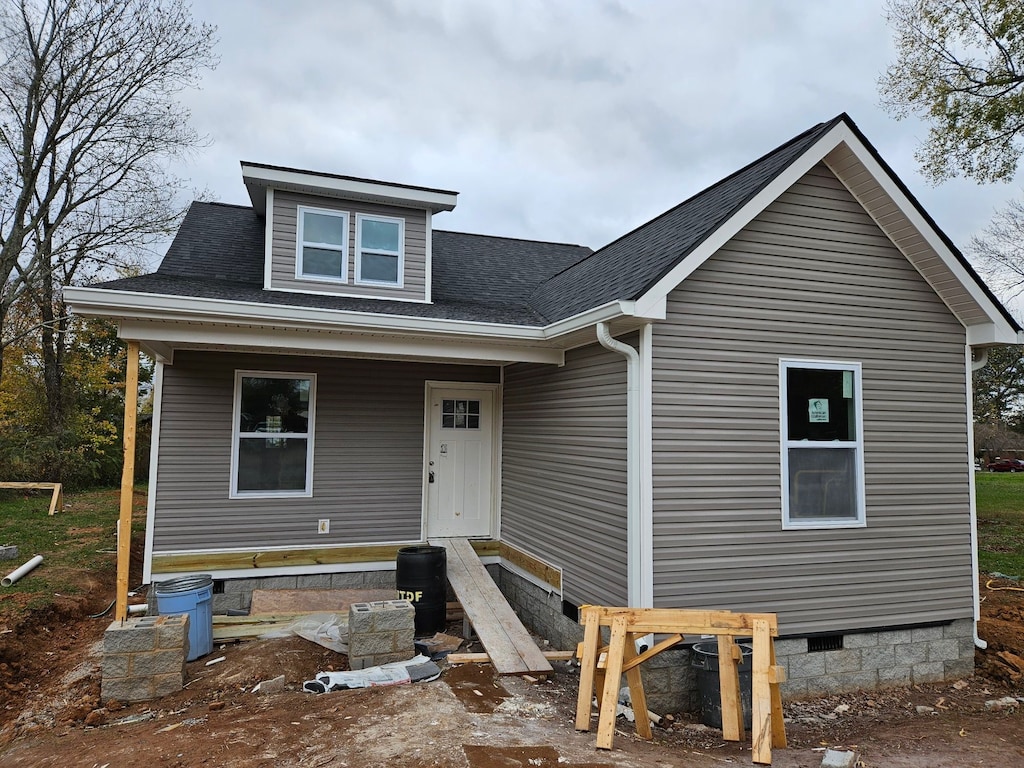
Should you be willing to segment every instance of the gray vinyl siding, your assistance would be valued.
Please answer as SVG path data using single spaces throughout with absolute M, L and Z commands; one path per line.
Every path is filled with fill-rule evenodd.
M 271 288 L 321 292 L 392 299 L 425 300 L 427 211 L 305 195 L 274 190 Z M 349 228 L 347 282 L 343 283 L 296 278 L 297 210 L 301 206 L 349 212 Z M 400 218 L 405 221 L 404 279 L 402 288 L 390 288 L 386 286 L 357 285 L 355 281 L 356 215 L 361 213 Z
M 421 532 L 425 380 L 498 382 L 500 370 L 494 367 L 179 351 L 164 373 L 154 531 L 154 552 L 277 546 L 318 546 L 419 541 Z M 317 374 L 312 498 L 229 499 L 234 376 L 236 370 L 282 371 Z M 317 520 L 331 519 L 330 533 L 317 535 Z
M 783 634 L 890 626 L 971 617 L 972 605 L 965 331 L 934 292 L 824 164 L 818 166 L 762 213 L 669 296 L 667 320 L 654 326 L 653 445 L 655 600 L 658 607 L 710 607 L 778 612 Z M 867 527 L 858 530 L 781 530 L 779 358 L 862 362 Z
M 625 605 L 627 596 L 626 523 L 626 378 L 624 358 L 595 345 L 567 352 L 564 367 L 518 364 L 505 368 L 503 414 L 501 539 L 563 569 L 563 598 L 574 603 Z

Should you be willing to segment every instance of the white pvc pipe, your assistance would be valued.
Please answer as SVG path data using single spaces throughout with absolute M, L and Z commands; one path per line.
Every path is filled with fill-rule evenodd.
M 128 605 L 127 610 L 129 615 L 140 614 L 148 612 L 148 604 L 137 604 L 135 605 Z
M 35 555 L 32 559 L 10 573 L 0 581 L 0 586 L 6 587 L 10 587 L 42 562 L 43 558 L 41 555 Z

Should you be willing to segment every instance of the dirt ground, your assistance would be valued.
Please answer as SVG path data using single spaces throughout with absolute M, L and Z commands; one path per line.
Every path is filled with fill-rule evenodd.
M 700 725 L 691 716 L 677 715 L 648 742 L 634 738 L 632 725 L 620 720 L 613 751 L 596 751 L 593 732 L 579 733 L 573 729 L 578 666 L 558 662 L 552 680 L 533 684 L 520 678 L 496 678 L 488 664 L 447 667 L 436 682 L 313 695 L 300 687 L 318 671 L 345 669 L 345 657 L 298 638 L 252 641 L 215 647 L 212 656 L 189 663 L 187 688 L 158 701 L 124 706 L 99 700 L 101 639 L 110 618 L 89 619 L 88 614 L 103 610 L 114 591 L 108 579 L 92 590 L 93 598 L 57 601 L 57 609 L 13 627 L 5 625 L 0 601 L 0 766 L 144 766 L 148 768 L 179 766 L 330 766 L 358 768 L 377 766 L 504 768 L 596 768 L 600 766 L 711 766 L 751 764 L 749 744 L 723 743 L 719 732 Z M 820 766 L 825 747 L 859 750 L 865 767 L 1011 766 L 1024 764 L 1024 704 L 995 711 L 985 703 L 1008 696 L 1024 696 L 1024 684 L 1008 653 L 1024 657 L 1024 591 L 987 591 L 984 578 L 982 635 L 992 642 L 988 651 L 978 654 L 978 675 L 962 681 L 790 703 L 785 708 L 790 748 L 774 751 L 774 765 L 789 768 Z M 284 674 L 286 690 L 268 695 L 251 692 L 256 683 Z M 205 661 L 221 656 L 224 661 L 208 667 Z M 991 586 L 1022 586 L 999 580 Z

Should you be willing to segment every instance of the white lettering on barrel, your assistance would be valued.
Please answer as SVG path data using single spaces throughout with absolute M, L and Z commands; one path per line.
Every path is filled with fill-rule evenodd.
M 416 592 L 408 591 L 398 590 L 398 599 L 408 600 L 412 602 L 417 602 L 422 599 L 423 591 L 417 591 Z

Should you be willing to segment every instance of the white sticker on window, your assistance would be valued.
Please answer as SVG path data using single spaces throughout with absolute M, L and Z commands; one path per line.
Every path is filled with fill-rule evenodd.
M 825 423 L 829 422 L 829 400 L 822 398 L 814 398 L 809 400 L 809 423 Z
M 848 399 L 852 399 L 853 395 L 853 371 L 843 371 L 843 398 Z

